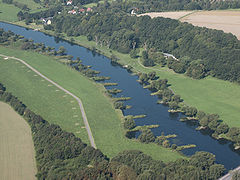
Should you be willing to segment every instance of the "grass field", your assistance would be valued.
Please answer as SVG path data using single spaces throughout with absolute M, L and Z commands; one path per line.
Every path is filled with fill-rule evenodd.
M 78 96 L 82 100 L 97 147 L 104 153 L 110 157 L 115 156 L 118 152 L 129 149 L 137 149 L 142 151 L 156 159 L 161 159 L 164 161 L 170 161 L 182 157 L 180 154 L 153 144 L 144 144 L 124 138 L 124 131 L 122 127 L 120 118 L 121 114 L 116 112 L 113 108 L 110 100 L 103 96 L 103 87 L 95 83 L 90 81 L 79 73 L 64 65 L 55 61 L 52 57 L 45 56 L 32 52 L 22 51 L 8 48 L 0 47 L 0 53 L 11 56 L 14 56 L 23 59 L 32 66 L 43 74 L 63 87 Z M 51 118 L 55 119 L 54 122 L 70 132 L 76 133 L 75 127 L 71 128 L 73 123 L 67 118 L 61 118 L 61 111 L 65 111 L 69 114 L 69 110 L 67 104 L 63 100 L 61 92 L 56 92 L 54 87 L 50 87 L 46 84 L 42 84 L 40 77 L 35 77 L 32 72 L 27 72 L 28 69 L 18 64 L 13 60 L 0 60 L 0 81 L 4 83 L 12 93 L 20 98 L 33 110 L 46 118 L 46 120 L 53 122 Z M 66 106 L 66 109 L 61 110 L 59 106 Z M 72 109 L 70 109 L 70 117 L 72 117 Z M 64 103 L 63 105 L 58 105 L 62 103 L 58 99 Z M 47 86 L 50 90 L 45 90 Z M 59 97 L 55 94 L 60 93 Z M 44 104 L 47 103 L 48 107 Z
M 13 5 L 11 5 L 3 3 L 2 4 L 2 0 L 0 0 L 0 21 L 7 21 L 14 22 L 18 21 L 17 14 L 17 13 L 21 10 Z
M 120 63 L 127 65 L 131 65 L 136 71 L 145 72 L 156 71 L 158 75 L 162 78 L 167 78 L 171 86 L 175 93 L 181 95 L 187 105 L 193 106 L 207 113 L 215 113 L 220 115 L 220 118 L 230 126 L 233 127 L 240 127 L 240 123 L 239 119 L 240 115 L 240 85 L 226 81 L 220 80 L 212 77 L 208 77 L 204 79 L 199 80 L 195 80 L 184 75 L 175 73 L 167 68 L 163 68 L 157 67 L 150 68 L 142 67 L 139 63 L 137 59 L 132 59 L 128 54 L 124 54 L 111 50 L 111 52 L 105 47 L 96 46 L 95 42 L 91 41 L 90 42 L 83 36 L 76 38 L 76 42 L 86 47 L 90 47 L 95 46 L 104 54 L 110 57 L 112 53 L 120 59 Z
M 21 180 L 31 180 L 35 179 L 36 170 L 35 155 L 34 147 L 32 139 L 31 130 L 29 126 L 25 120 L 20 116 L 8 105 L 0 101 L 0 175 L 0 179 L 5 180 L 13 180 L 17 179 Z
M 41 114 L 44 118 L 48 119 L 50 123 L 55 123 L 61 126 L 64 130 L 74 132 L 77 136 L 81 137 L 84 142 L 88 143 L 88 140 L 86 130 L 82 128 L 84 125 L 79 108 L 78 103 L 70 96 L 59 90 L 48 82 L 44 80 L 19 62 L 12 60 L 7 61 L 3 59 L 0 64 L 0 81 L 7 86 L 9 91 L 10 91 L 18 97 L 37 114 Z M 13 72 L 8 73 L 11 68 L 14 67 Z M 16 81 L 17 78 L 20 81 Z
M 21 9 L 18 8 L 11 4 L 2 3 L 2 0 L 0 0 L 0 21 L 14 22 L 18 21 L 17 14 Z M 36 3 L 32 0 L 18 0 L 17 2 L 21 3 L 26 4 L 31 11 L 32 12 L 39 11 L 41 7 L 41 5 Z

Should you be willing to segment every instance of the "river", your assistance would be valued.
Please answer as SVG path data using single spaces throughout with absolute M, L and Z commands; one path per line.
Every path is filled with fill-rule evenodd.
M 111 78 L 108 82 L 117 82 L 118 84 L 117 88 L 124 91 L 117 96 L 125 96 L 133 98 L 125 103 L 130 106 L 131 104 L 132 108 L 123 111 L 124 115 L 136 115 L 143 114 L 148 115 L 142 119 L 136 119 L 136 125 L 147 125 L 156 124 L 160 125 L 158 128 L 152 129 L 153 133 L 158 137 L 163 132 L 166 134 L 177 134 L 177 138 L 172 139 L 171 142 L 179 145 L 194 144 L 198 147 L 190 149 L 186 149 L 182 151 L 185 155 L 191 155 L 198 151 L 205 151 L 210 152 L 216 155 L 217 162 L 223 164 L 227 170 L 233 169 L 240 165 L 240 152 L 234 151 L 233 147 L 231 142 L 220 140 L 216 140 L 209 136 L 208 132 L 194 130 L 197 126 L 193 123 L 184 123 L 179 121 L 181 114 L 170 114 L 168 111 L 169 108 L 163 105 L 155 103 L 158 101 L 157 96 L 151 96 L 149 90 L 144 88 L 136 81 L 138 77 L 132 75 L 120 66 L 112 65 L 109 59 L 105 56 L 93 53 L 87 49 L 78 45 L 74 45 L 64 40 L 58 40 L 53 37 L 37 31 L 29 30 L 25 28 L 5 23 L 0 22 L 0 28 L 4 28 L 6 30 L 10 30 L 25 37 L 26 38 L 34 40 L 34 42 L 43 43 L 47 46 L 55 47 L 57 49 L 61 46 L 65 47 L 68 54 L 81 59 L 85 65 L 91 65 L 93 69 L 101 72 L 100 75 L 105 76 L 110 76 Z

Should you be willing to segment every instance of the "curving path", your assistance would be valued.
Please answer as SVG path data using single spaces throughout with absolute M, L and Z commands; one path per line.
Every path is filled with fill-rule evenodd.
M 63 88 L 63 87 L 59 85 L 42 74 L 34 68 L 28 64 L 24 61 L 18 58 L 14 57 L 7 56 L 2 54 L 0 54 L 0 56 L 4 57 L 5 59 L 9 59 L 8 58 L 16 60 L 27 66 L 27 67 L 33 71 L 41 77 L 43 78 L 55 86 L 71 96 L 78 102 L 80 110 L 81 110 L 82 117 L 84 121 L 85 126 L 87 131 L 90 142 L 92 147 L 96 149 L 97 148 L 91 131 L 87 118 L 82 102 L 79 98 L 67 90 Z

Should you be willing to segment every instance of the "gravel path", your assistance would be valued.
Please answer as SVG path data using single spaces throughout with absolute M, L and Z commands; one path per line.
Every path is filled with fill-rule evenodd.
M 78 102 L 80 110 L 81 110 L 82 117 L 84 121 L 85 126 L 87 131 L 90 142 L 92 147 L 96 149 L 97 148 L 91 131 L 87 118 L 82 102 L 79 98 L 67 90 L 65 89 L 61 86 L 56 83 L 45 76 L 28 64 L 24 61 L 20 59 L 15 57 L 11 57 L 1 54 L 0 55 L 1 56 L 5 58 L 5 59 L 9 59 L 8 58 L 16 60 L 27 66 L 27 67 L 33 71 L 41 77 L 43 78 L 55 86 L 71 96 Z

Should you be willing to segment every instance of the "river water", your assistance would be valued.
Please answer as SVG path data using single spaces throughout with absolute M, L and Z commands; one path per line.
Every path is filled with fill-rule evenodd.
M 193 144 L 197 145 L 197 148 L 186 149 L 182 151 L 185 155 L 191 155 L 198 151 L 205 151 L 210 152 L 216 155 L 217 162 L 223 164 L 228 171 L 240 165 L 240 152 L 234 151 L 231 143 L 227 141 L 212 139 L 207 132 L 194 130 L 197 126 L 193 123 L 184 123 L 179 121 L 181 114 L 170 114 L 168 111 L 168 107 L 156 103 L 158 99 L 156 96 L 151 96 L 149 90 L 145 89 L 136 81 L 139 77 L 134 76 L 127 72 L 127 70 L 115 65 L 112 65 L 110 61 L 107 57 L 94 53 L 85 48 L 78 45 L 74 45 L 66 41 L 58 40 L 53 37 L 37 31 L 29 30 L 25 28 L 5 23 L 0 22 L 0 28 L 4 28 L 6 30 L 10 30 L 15 33 L 23 36 L 26 38 L 34 40 L 34 42 L 43 43 L 47 46 L 55 47 L 57 49 L 61 46 L 65 47 L 68 54 L 81 59 L 85 65 L 91 65 L 93 69 L 101 72 L 100 75 L 105 76 L 109 76 L 112 78 L 108 81 L 118 83 L 117 88 L 124 91 L 117 96 L 125 96 L 133 98 L 125 103 L 128 105 L 132 105 L 131 109 L 124 110 L 124 115 L 136 115 L 143 114 L 148 115 L 144 118 L 140 119 L 136 119 L 136 125 L 147 125 L 156 124 L 160 125 L 158 128 L 152 129 L 153 133 L 158 137 L 163 132 L 166 134 L 176 134 L 177 138 L 172 139 L 171 142 L 178 145 Z

